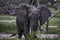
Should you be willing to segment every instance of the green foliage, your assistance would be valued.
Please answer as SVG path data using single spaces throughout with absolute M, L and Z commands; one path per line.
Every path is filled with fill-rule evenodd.
M 12 39 L 8 38 L 2 38 L 4 39 L 0 39 L 1 40 L 18 40 L 18 38 L 10 38 Z
M 60 19 L 58 18 L 53 18 L 49 21 L 49 25 L 59 25 L 60 23 Z
M 52 38 L 54 39 L 47 38 L 43 38 L 39 40 L 59 40 L 59 38 Z M 12 39 L 6 38 L 2 38 L 4 39 L 0 39 L 1 40 L 20 40 L 17 38 L 10 38 Z M 22 40 L 24 40 L 23 38 Z M 34 39 L 33 38 L 33 40 L 34 40 Z
M 34 32 L 26 38 L 28 38 L 28 40 L 38 40 L 38 39 L 35 32 Z
M 54 13 L 53 14 L 57 12 L 58 11 L 53 8 L 47 8 L 52 12 L 50 13 Z
M 59 13 L 53 17 L 49 22 L 49 25 L 60 25 L 60 13 Z
M 40 31 L 41 34 L 60 34 L 59 30 L 60 31 L 59 29 L 49 28 L 48 31 Z
M 40 40 L 58 40 L 58 38 L 51 39 L 49 38 L 43 38 Z
M 0 22 L 0 32 L 16 32 L 16 24 L 14 23 L 6 23 L 2 22 L 4 23 Z
M 60 3 L 60 0 L 57 0 L 57 3 Z

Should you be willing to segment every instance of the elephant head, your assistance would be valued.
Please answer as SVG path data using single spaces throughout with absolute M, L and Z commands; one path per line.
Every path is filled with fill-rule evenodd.
M 30 2 L 30 5 L 34 5 L 37 9 L 38 11 L 39 9 L 39 13 L 37 14 L 40 14 L 39 21 L 40 19 L 40 24 L 43 25 L 48 19 L 51 15 L 51 13 L 49 9 L 44 5 L 40 5 L 38 1 L 39 0 L 30 0 L 29 4 Z

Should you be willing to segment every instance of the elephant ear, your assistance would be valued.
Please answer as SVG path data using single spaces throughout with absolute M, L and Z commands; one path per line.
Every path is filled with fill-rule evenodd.
M 40 12 L 40 18 L 39 16 L 40 24 L 41 25 L 43 25 L 48 19 L 51 15 L 51 13 L 49 9 L 45 6 L 41 5 L 39 8 Z

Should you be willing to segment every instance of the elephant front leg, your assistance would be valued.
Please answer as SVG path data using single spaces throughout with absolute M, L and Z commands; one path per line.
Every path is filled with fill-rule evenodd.
M 19 20 L 17 18 L 16 23 L 17 27 L 18 37 L 20 40 L 21 38 L 24 30 L 23 27 L 23 23 Z
M 24 32 L 25 40 L 28 40 L 28 38 L 30 34 L 30 21 L 27 19 L 26 18 L 24 25 Z
M 20 28 L 22 27 L 19 27 L 21 26 L 17 27 L 18 37 L 20 40 L 22 36 L 24 30 Z M 20 25 L 21 25 L 21 24 L 20 23 Z

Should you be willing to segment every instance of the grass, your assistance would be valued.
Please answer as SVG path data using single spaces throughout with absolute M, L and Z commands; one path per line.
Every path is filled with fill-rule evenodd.
M 18 38 L 10 38 L 12 39 L 6 38 L 2 38 L 4 39 L 0 39 L 1 40 L 18 40 Z
M 54 8 L 49 8 L 50 11 L 54 14 L 56 11 Z
M 7 15 L 0 15 L 0 20 L 15 20 L 17 18 L 15 16 Z
M 40 40 L 60 40 L 57 38 L 51 39 L 49 38 L 44 38 Z
M 47 38 L 43 38 L 39 40 L 59 40 L 59 38 L 52 38 L 54 39 Z M 4 39 L 0 39 L 1 40 L 20 40 L 17 38 L 12 38 L 10 39 L 6 38 L 2 38 Z M 22 40 L 24 40 L 23 38 Z M 33 38 L 32 40 L 34 40 Z
M 60 18 L 54 18 L 56 17 L 52 18 L 49 22 L 49 25 L 52 25 L 50 26 L 55 25 L 60 25 Z
M 60 23 L 60 13 L 59 13 L 53 17 L 50 21 L 49 24 L 52 25 L 59 25 Z
M 16 32 L 16 24 L 14 23 L 10 23 L 4 22 L 0 22 L 0 33 L 3 32 Z M 7 15 L 0 15 L 0 20 L 15 20 L 17 18 L 15 16 Z
M 16 24 L 14 23 L 4 23 L 0 22 L 0 32 L 16 32 Z
M 60 30 L 54 29 L 49 28 L 48 31 L 40 31 L 41 34 L 60 34 Z

